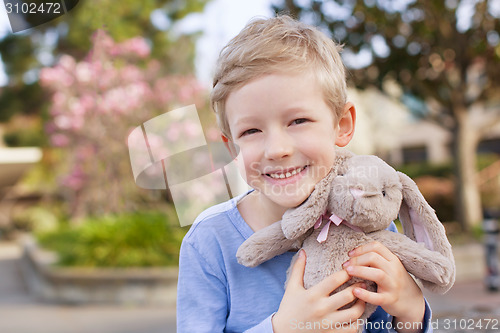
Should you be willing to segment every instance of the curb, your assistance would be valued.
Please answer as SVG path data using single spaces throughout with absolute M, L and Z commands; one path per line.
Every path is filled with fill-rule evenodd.
M 175 305 L 176 299 L 178 268 L 71 268 L 54 266 L 57 256 L 53 253 L 40 249 L 32 237 L 27 236 L 21 239 L 22 256 L 20 260 L 20 269 L 24 279 L 31 293 L 43 301 L 56 303 L 71 304 L 105 304 L 138 305 L 153 305 L 170 306 Z

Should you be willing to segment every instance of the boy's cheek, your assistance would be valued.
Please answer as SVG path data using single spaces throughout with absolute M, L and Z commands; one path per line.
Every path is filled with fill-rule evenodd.
M 249 186 L 253 187 L 252 181 L 253 182 L 261 175 L 260 171 L 255 164 L 249 164 L 245 163 L 244 159 L 240 154 L 236 160 L 235 159 L 238 169 L 238 170 L 242 178 L 246 181 Z

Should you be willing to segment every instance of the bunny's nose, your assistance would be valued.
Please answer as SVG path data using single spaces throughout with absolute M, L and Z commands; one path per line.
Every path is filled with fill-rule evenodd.
M 354 199 L 365 198 L 374 197 L 378 195 L 379 194 L 377 191 L 369 190 L 368 191 L 360 189 L 361 188 L 350 188 L 350 192 L 354 198 Z
M 350 188 L 350 191 L 354 198 L 356 199 L 362 197 L 364 194 L 366 192 L 360 189 L 354 188 Z

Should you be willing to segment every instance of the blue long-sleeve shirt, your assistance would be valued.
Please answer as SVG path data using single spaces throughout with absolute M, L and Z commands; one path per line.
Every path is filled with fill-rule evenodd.
M 236 259 L 236 253 L 239 246 L 254 233 L 241 216 L 236 206 L 240 196 L 208 209 L 199 216 L 183 240 L 180 255 L 177 304 L 177 332 L 196 333 L 242 332 L 257 333 L 273 333 L 271 317 L 278 309 L 283 296 L 287 269 L 294 253 L 288 252 L 274 258 L 254 268 L 250 268 L 240 265 Z M 367 325 L 367 332 L 390 332 L 389 328 L 393 318 L 379 307 L 369 319 L 371 325 Z M 432 332 L 432 326 L 428 324 L 431 314 L 430 308 L 426 302 L 424 325 L 424 332 Z M 397 231 L 393 223 L 389 230 Z

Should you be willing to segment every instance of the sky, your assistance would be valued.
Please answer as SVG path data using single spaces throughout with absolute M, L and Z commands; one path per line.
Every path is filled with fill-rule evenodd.
M 182 31 L 192 32 L 202 30 L 204 34 L 197 40 L 196 74 L 200 81 L 206 85 L 210 85 L 214 65 L 220 50 L 229 40 L 239 32 L 250 19 L 256 16 L 272 17 L 272 12 L 270 6 L 271 0 L 213 0 L 207 4 L 204 12 L 190 15 L 179 24 L 176 28 Z M 0 7 L 0 37 L 8 33 L 12 33 L 3 3 Z M 7 84 L 7 78 L 4 72 L 2 63 L 0 57 L 0 86 Z
M 203 36 L 197 41 L 197 51 L 196 66 L 197 76 L 201 82 L 210 84 L 214 66 L 219 53 L 223 46 L 243 28 L 250 19 L 257 16 L 271 17 L 273 14 L 270 8 L 270 0 L 251 0 L 247 1 L 223 0 L 216 0 L 207 5 L 204 13 L 200 15 L 201 19 L 196 16 L 192 19 L 199 23 L 204 32 Z M 189 21 L 185 23 L 191 24 Z

